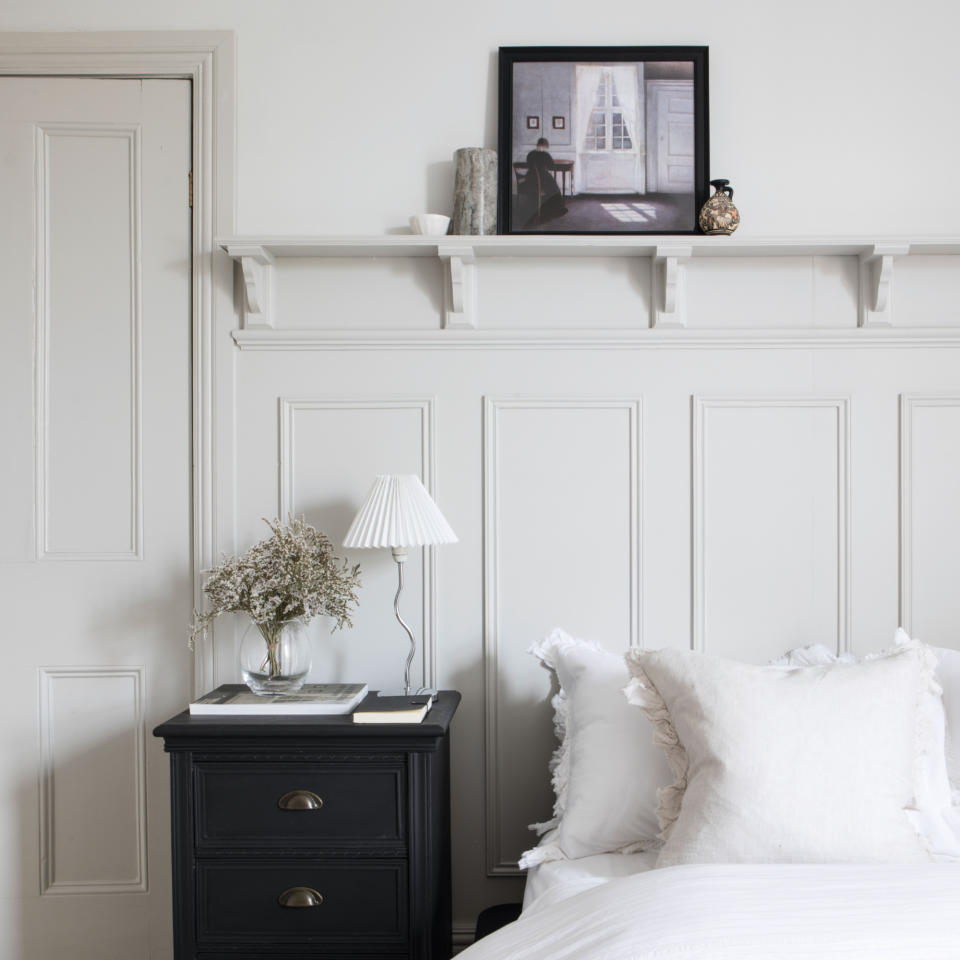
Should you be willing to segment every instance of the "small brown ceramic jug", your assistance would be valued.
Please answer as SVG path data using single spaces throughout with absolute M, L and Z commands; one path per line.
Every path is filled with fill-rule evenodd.
M 733 202 L 734 191 L 729 185 L 729 180 L 723 179 L 710 181 L 710 185 L 715 188 L 715 193 L 703 205 L 699 214 L 699 225 L 702 232 L 707 235 L 730 235 L 736 230 L 740 222 L 740 216 L 737 208 Z

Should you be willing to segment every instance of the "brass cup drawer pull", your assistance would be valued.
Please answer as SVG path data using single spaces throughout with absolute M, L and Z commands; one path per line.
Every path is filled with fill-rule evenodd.
M 311 811 L 320 810 L 323 806 L 323 799 L 310 790 L 292 790 L 284 795 L 278 800 L 278 807 L 283 810 L 298 811 Z
M 303 886 L 297 886 L 284 891 L 277 899 L 280 906 L 288 908 L 308 908 L 320 906 L 323 902 L 323 897 L 318 891 L 312 888 Z

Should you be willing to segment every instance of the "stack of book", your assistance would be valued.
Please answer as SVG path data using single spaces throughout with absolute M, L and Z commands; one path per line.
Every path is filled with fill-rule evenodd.
M 353 722 L 370 724 L 377 723 L 399 724 L 404 723 L 420 723 L 429 711 L 434 699 L 433 694 L 423 694 L 408 696 L 385 696 L 378 694 L 369 694 L 359 705 L 353 713 Z
M 305 684 L 297 693 L 257 695 L 244 684 L 227 684 L 219 687 L 189 705 L 190 715 L 206 716 L 335 715 L 349 714 L 364 698 L 368 690 L 367 684 Z
M 239 716 L 272 716 L 295 715 L 308 716 L 352 714 L 352 722 L 364 724 L 388 724 L 421 723 L 435 700 L 434 691 L 410 696 L 393 696 L 368 693 L 368 684 L 306 684 L 297 693 L 258 695 L 242 684 L 225 684 L 189 704 L 190 715 L 210 717 Z

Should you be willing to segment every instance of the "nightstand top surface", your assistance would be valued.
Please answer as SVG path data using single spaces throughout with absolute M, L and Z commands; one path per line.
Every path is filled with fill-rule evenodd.
M 218 738 L 267 738 L 370 739 L 434 739 L 446 735 L 461 698 L 459 691 L 441 690 L 425 719 L 420 724 L 355 724 L 350 714 L 309 716 L 301 715 L 252 717 L 248 716 L 193 716 L 186 709 L 155 728 L 153 734 L 168 741 L 186 741 L 214 736 Z

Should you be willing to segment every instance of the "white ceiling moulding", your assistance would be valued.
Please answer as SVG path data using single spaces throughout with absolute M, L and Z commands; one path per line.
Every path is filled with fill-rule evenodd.
M 857 257 L 859 266 L 859 327 L 894 327 L 891 290 L 897 258 L 915 255 L 960 256 L 960 237 L 879 238 L 875 237 L 775 238 L 745 239 L 696 236 L 637 236 L 633 235 L 436 237 L 400 236 L 294 236 L 223 238 L 218 243 L 240 266 L 244 280 L 243 329 L 233 336 L 239 346 L 249 348 L 256 341 L 242 335 L 247 331 L 274 329 L 282 342 L 281 326 L 270 313 L 270 292 L 275 261 L 281 258 L 438 258 L 444 263 L 444 328 L 451 331 L 480 329 L 477 304 L 480 275 L 477 262 L 485 258 L 648 258 L 652 281 L 650 315 L 637 327 L 665 330 L 686 328 L 686 280 L 690 262 L 703 258 L 827 257 Z M 739 339 L 755 339 L 755 335 L 739 333 Z

